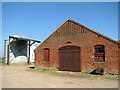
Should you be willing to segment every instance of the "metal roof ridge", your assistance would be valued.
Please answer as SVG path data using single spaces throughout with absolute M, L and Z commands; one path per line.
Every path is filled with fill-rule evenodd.
M 30 41 L 28 40 L 33 41 L 40 43 L 42 42 L 40 41 L 31 39 L 20 37 L 9 36 L 9 38 L 12 38 L 25 40 Z

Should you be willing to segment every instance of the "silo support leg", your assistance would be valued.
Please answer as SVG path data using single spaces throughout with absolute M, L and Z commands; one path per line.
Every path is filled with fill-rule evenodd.
M 7 65 L 9 65 L 10 57 L 10 37 L 9 39 L 8 50 L 8 56 Z
M 30 39 L 29 41 L 29 53 L 28 62 L 28 66 L 30 63 Z

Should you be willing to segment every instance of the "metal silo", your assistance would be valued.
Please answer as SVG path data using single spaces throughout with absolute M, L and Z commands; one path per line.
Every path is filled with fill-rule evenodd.
M 15 39 L 11 38 L 10 41 L 10 49 L 9 46 L 9 39 L 6 39 L 5 42 L 4 54 L 5 60 L 4 58 L 6 64 L 8 60 L 9 57 L 9 63 L 24 63 L 28 61 L 28 57 L 30 57 L 30 62 L 34 62 L 34 51 L 33 50 L 37 47 L 33 44 L 31 44 L 30 49 L 30 53 L 31 51 L 30 56 L 28 55 L 29 51 L 29 47 L 28 40 L 30 39 L 23 39 L 25 38 L 21 39 Z M 18 35 L 14 35 L 13 37 L 22 38 L 22 37 Z

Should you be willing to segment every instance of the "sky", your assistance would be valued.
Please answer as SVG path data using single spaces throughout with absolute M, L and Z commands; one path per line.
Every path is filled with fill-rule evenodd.
M 25 38 L 28 38 L 42 41 L 42 42 L 51 34 L 61 25 L 69 18 L 75 21 L 92 29 L 115 40 L 118 40 L 118 3 L 116 2 L 3 2 L 2 5 L 2 56 L 4 56 L 4 40 L 8 38 L 10 36 L 17 34 Z M 40 44 L 35 44 L 38 45 Z

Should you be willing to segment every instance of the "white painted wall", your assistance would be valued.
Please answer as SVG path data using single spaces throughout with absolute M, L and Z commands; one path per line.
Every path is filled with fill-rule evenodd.
M 35 56 L 34 51 L 36 47 L 34 44 L 32 46 L 31 44 L 30 51 L 30 62 L 34 62 L 35 60 Z
M 27 43 L 29 42 L 25 41 L 21 41 L 17 40 L 18 41 L 13 41 L 13 39 L 11 39 L 10 43 L 11 41 L 10 48 L 10 63 L 23 63 L 27 62 L 28 52 L 28 48 Z M 8 55 L 8 49 L 9 39 L 6 39 L 5 42 L 5 49 L 4 53 L 5 59 L 5 63 L 7 63 Z M 30 52 L 30 62 L 34 62 L 35 57 L 34 54 L 34 49 L 37 47 L 33 44 L 30 48 L 31 49 Z M 14 35 L 14 37 L 21 37 L 18 35 Z

